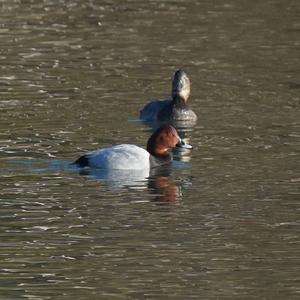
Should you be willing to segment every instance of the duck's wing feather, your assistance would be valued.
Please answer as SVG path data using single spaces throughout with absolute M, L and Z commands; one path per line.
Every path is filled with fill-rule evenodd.
M 145 121 L 156 121 L 158 116 L 159 112 L 170 104 L 172 100 L 170 99 L 166 99 L 168 100 L 155 100 L 145 105 L 145 106 L 140 112 L 140 119 L 144 120 Z
M 135 145 L 125 144 L 117 145 L 108 148 L 100 149 L 96 150 L 85 155 L 88 160 L 88 165 L 91 167 L 107 169 L 142 169 L 149 168 L 150 166 L 149 158 L 150 156 L 149 152 L 142 148 Z

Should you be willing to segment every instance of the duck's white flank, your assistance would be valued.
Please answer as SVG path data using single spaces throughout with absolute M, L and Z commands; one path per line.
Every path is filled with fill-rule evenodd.
M 121 144 L 110 147 L 93 151 L 88 153 L 87 156 L 89 160 L 89 166 L 91 167 L 109 169 L 120 169 L 118 170 L 134 169 L 138 170 L 145 169 L 150 169 L 150 153 L 144 149 L 135 145 L 127 144 Z

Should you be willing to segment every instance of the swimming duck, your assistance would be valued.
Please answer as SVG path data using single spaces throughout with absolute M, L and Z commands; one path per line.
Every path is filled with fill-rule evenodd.
M 148 122 L 163 121 L 196 121 L 197 117 L 195 113 L 188 107 L 187 101 L 190 95 L 190 81 L 187 75 L 184 71 L 179 69 L 175 72 L 172 84 L 172 98 L 164 100 L 156 100 L 146 104 L 144 108 L 140 112 L 140 119 Z
M 128 170 L 132 169 L 133 170 L 148 169 L 171 163 L 172 156 L 169 152 L 170 149 L 176 147 L 191 149 L 193 147 L 185 143 L 179 136 L 175 128 L 170 125 L 163 125 L 152 134 L 147 143 L 147 150 L 135 145 L 125 144 L 115 145 L 107 148 L 99 149 L 88 153 L 78 158 L 74 163 L 80 167 L 84 167 L 88 166 L 94 168 L 111 169 Z

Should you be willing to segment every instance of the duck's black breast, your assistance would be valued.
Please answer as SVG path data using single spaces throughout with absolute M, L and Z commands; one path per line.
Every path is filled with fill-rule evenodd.
M 150 166 L 151 168 L 155 168 L 161 166 L 170 164 L 171 160 L 172 160 L 172 156 L 170 154 L 166 154 L 159 157 L 156 157 L 152 155 L 150 155 Z
M 79 167 L 85 167 L 89 166 L 89 157 L 86 155 L 84 155 L 80 157 L 73 163 L 75 164 Z

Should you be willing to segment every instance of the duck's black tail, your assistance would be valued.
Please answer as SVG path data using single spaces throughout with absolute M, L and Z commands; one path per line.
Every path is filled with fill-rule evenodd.
M 80 167 L 84 167 L 89 166 L 89 160 L 87 156 L 85 155 L 84 155 L 80 157 L 75 161 L 72 163 L 75 164 Z

